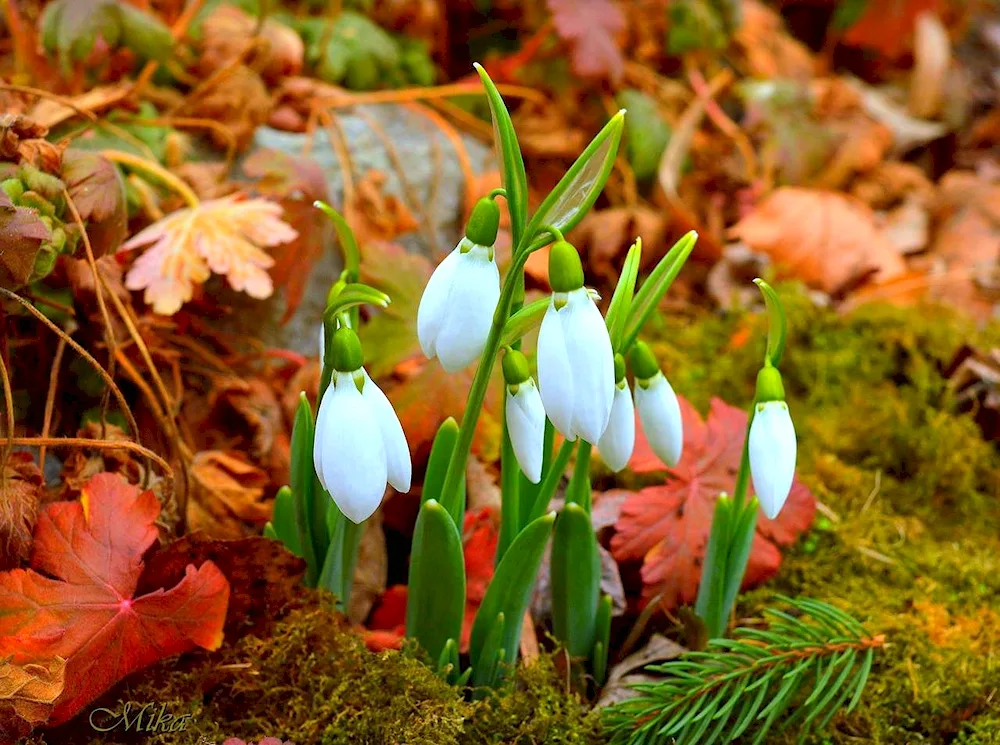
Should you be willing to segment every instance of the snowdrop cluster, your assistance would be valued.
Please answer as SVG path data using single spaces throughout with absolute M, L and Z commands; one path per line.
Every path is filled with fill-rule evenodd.
M 585 283 L 578 251 L 566 240 L 557 240 L 549 250 L 549 282 L 552 290 L 539 330 L 537 353 L 537 385 L 531 374 L 528 360 L 521 352 L 507 347 L 502 364 L 505 382 L 505 416 L 513 450 L 522 471 L 533 484 L 541 479 L 546 417 L 567 441 L 582 440 L 596 446 L 604 462 L 615 472 L 625 469 L 634 450 L 636 412 L 651 450 L 670 468 L 679 463 L 683 448 L 683 426 L 678 399 L 647 344 L 636 340 L 627 357 L 634 379 L 634 396 L 626 375 L 625 355 L 613 348 L 607 325 Z M 346 516 L 357 523 L 367 518 L 379 506 L 387 484 L 404 493 L 410 486 L 411 462 L 403 431 L 388 399 L 364 370 L 357 335 L 349 328 L 340 328 L 333 339 L 334 369 L 329 392 L 324 396 L 317 419 L 314 455 L 317 476 Z M 493 325 L 500 294 L 500 278 L 493 251 L 500 213 L 491 199 L 478 202 L 464 237 L 433 273 L 420 300 L 417 323 L 420 344 L 427 358 L 438 358 L 446 371 L 456 372 L 479 360 Z M 768 517 L 776 516 L 787 498 L 795 472 L 795 434 L 776 369 L 765 370 L 748 444 L 752 477 L 763 510 Z M 326 340 L 320 331 L 321 360 Z

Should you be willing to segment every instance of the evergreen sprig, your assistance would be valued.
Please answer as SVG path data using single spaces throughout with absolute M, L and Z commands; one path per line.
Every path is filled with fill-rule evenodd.
M 769 622 L 768 628 L 738 628 L 731 639 L 712 639 L 705 651 L 689 652 L 664 664 L 647 666 L 646 671 L 664 674 L 664 680 L 632 686 L 641 695 L 606 708 L 603 717 L 613 745 L 708 745 L 732 742 L 743 734 L 753 734 L 752 744 L 759 745 L 782 715 L 781 728 L 799 724 L 801 741 L 813 728 L 822 729 L 843 705 L 849 712 L 857 705 L 871 669 L 875 649 L 884 646 L 884 636 L 871 636 L 857 620 L 833 606 L 816 600 L 781 598 L 791 607 L 789 612 L 773 609 L 763 611 Z

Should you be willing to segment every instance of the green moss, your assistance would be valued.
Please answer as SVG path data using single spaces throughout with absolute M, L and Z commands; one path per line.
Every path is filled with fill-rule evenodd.
M 818 743 L 955 743 L 983 745 L 1000 743 L 1000 468 L 1000 452 L 985 440 L 970 415 L 956 411 L 942 372 L 963 342 L 990 349 L 1000 338 L 1000 324 L 981 329 L 945 308 L 866 306 L 846 316 L 812 306 L 803 294 L 784 286 L 781 294 L 788 310 L 790 334 L 781 370 L 799 437 L 799 475 L 822 503 L 821 517 L 810 534 L 787 553 L 777 579 L 740 599 L 739 616 L 756 616 L 779 593 L 817 597 L 845 608 L 887 639 L 859 708 L 812 741 Z M 672 322 L 655 335 L 654 347 L 675 388 L 704 412 L 713 394 L 742 407 L 750 401 L 754 377 L 762 359 L 766 329 L 763 317 L 734 314 L 692 318 L 688 323 Z M 794 742 L 795 732 L 774 739 L 775 743 Z
M 134 682 L 97 705 L 119 712 L 126 701 L 163 703 L 174 716 L 190 714 L 190 723 L 183 732 L 154 734 L 157 745 L 190 745 L 199 739 L 220 743 L 230 736 L 256 742 L 264 736 L 275 736 L 304 745 L 463 745 L 531 743 L 559 743 L 584 745 L 600 742 L 598 724 L 578 697 L 567 694 L 550 658 L 521 669 L 508 689 L 482 701 L 470 702 L 412 654 L 394 652 L 370 653 L 356 633 L 325 609 L 303 609 L 282 620 L 267 639 L 248 637 L 214 656 L 203 655 L 187 670 L 167 663 L 135 676 Z M 135 741 L 136 737 L 117 730 L 106 734 L 92 733 L 83 717 L 35 741 L 69 745 Z

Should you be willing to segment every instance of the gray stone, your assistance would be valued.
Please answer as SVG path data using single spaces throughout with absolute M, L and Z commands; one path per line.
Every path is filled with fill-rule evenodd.
M 438 259 L 458 242 L 462 226 L 462 201 L 466 186 L 456 151 L 444 133 L 426 117 L 399 104 L 363 105 L 337 114 L 337 120 L 347 142 L 355 184 L 373 169 L 387 174 L 383 193 L 404 199 L 407 190 L 427 213 L 436 240 L 432 246 L 421 230 L 400 237 L 399 242 L 408 249 Z M 269 346 L 288 349 L 310 356 L 317 355 L 317 329 L 324 307 L 327 292 L 343 268 L 339 251 L 332 238 L 319 261 L 304 270 L 311 272 L 301 305 L 285 325 L 279 324 L 286 308 L 284 293 L 278 289 L 273 297 L 262 302 L 232 291 L 220 280 L 212 290 L 235 312 L 221 323 L 222 331 L 255 338 Z M 331 203 L 340 210 L 343 203 L 343 175 L 340 161 L 325 129 L 319 127 L 313 136 L 260 127 L 250 152 L 264 147 L 299 156 L 311 138 L 309 157 L 325 171 Z M 461 135 L 472 167 L 477 174 L 496 166 L 492 148 L 466 135 Z M 386 146 L 386 139 L 392 146 L 394 154 Z M 380 137 L 373 124 L 384 134 Z

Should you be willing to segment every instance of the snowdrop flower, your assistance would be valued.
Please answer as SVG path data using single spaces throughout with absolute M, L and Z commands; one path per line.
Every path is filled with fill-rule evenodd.
M 466 236 L 434 271 L 424 291 L 418 308 L 417 327 L 420 346 L 427 358 L 438 357 L 446 372 L 457 372 L 476 360 L 484 348 L 500 296 L 500 277 L 493 250 L 499 222 L 499 208 L 492 200 L 483 198 L 477 203 L 466 230 Z
M 363 357 L 357 334 L 351 328 L 341 327 L 334 335 L 332 349 L 334 370 L 330 386 L 323 396 L 317 418 L 313 453 L 315 470 L 322 486 L 328 491 L 342 512 L 355 523 L 360 523 L 372 515 L 380 504 L 388 483 L 402 493 L 410 489 L 412 469 L 409 449 L 399 420 L 386 396 L 372 380 L 362 365 Z
M 643 430 L 653 452 L 669 467 L 675 466 L 680 460 L 683 446 L 683 428 L 679 404 L 676 394 L 660 370 L 653 353 L 644 342 L 638 341 L 631 354 L 631 363 L 636 380 L 635 403 Z
M 551 246 L 549 257 L 549 282 L 553 292 L 539 332 L 537 358 L 539 388 L 545 411 L 556 429 L 571 442 L 578 437 L 592 444 L 597 444 L 609 423 L 615 392 L 614 358 L 610 339 L 605 322 L 592 298 L 584 287 L 582 266 L 576 249 L 566 241 L 558 241 Z
M 598 448 L 602 459 L 613 471 L 617 472 L 625 468 L 629 461 L 633 452 L 635 437 L 634 407 L 631 393 L 625 375 L 625 361 L 619 353 L 614 356 L 614 365 L 616 382 L 611 413 L 608 425 L 598 444 Z
M 768 364 L 758 373 L 755 410 L 749 433 L 748 448 L 750 469 L 754 487 L 761 508 L 767 517 L 773 519 L 779 514 L 790 492 L 794 477 L 797 449 L 795 430 L 784 397 L 783 383 L 777 369 Z
M 519 351 L 507 348 L 502 363 L 502 367 L 506 385 L 505 406 L 506 423 L 516 459 L 521 469 L 532 483 L 540 482 L 544 448 L 544 431 L 546 415 L 538 390 L 530 374 L 527 358 Z

